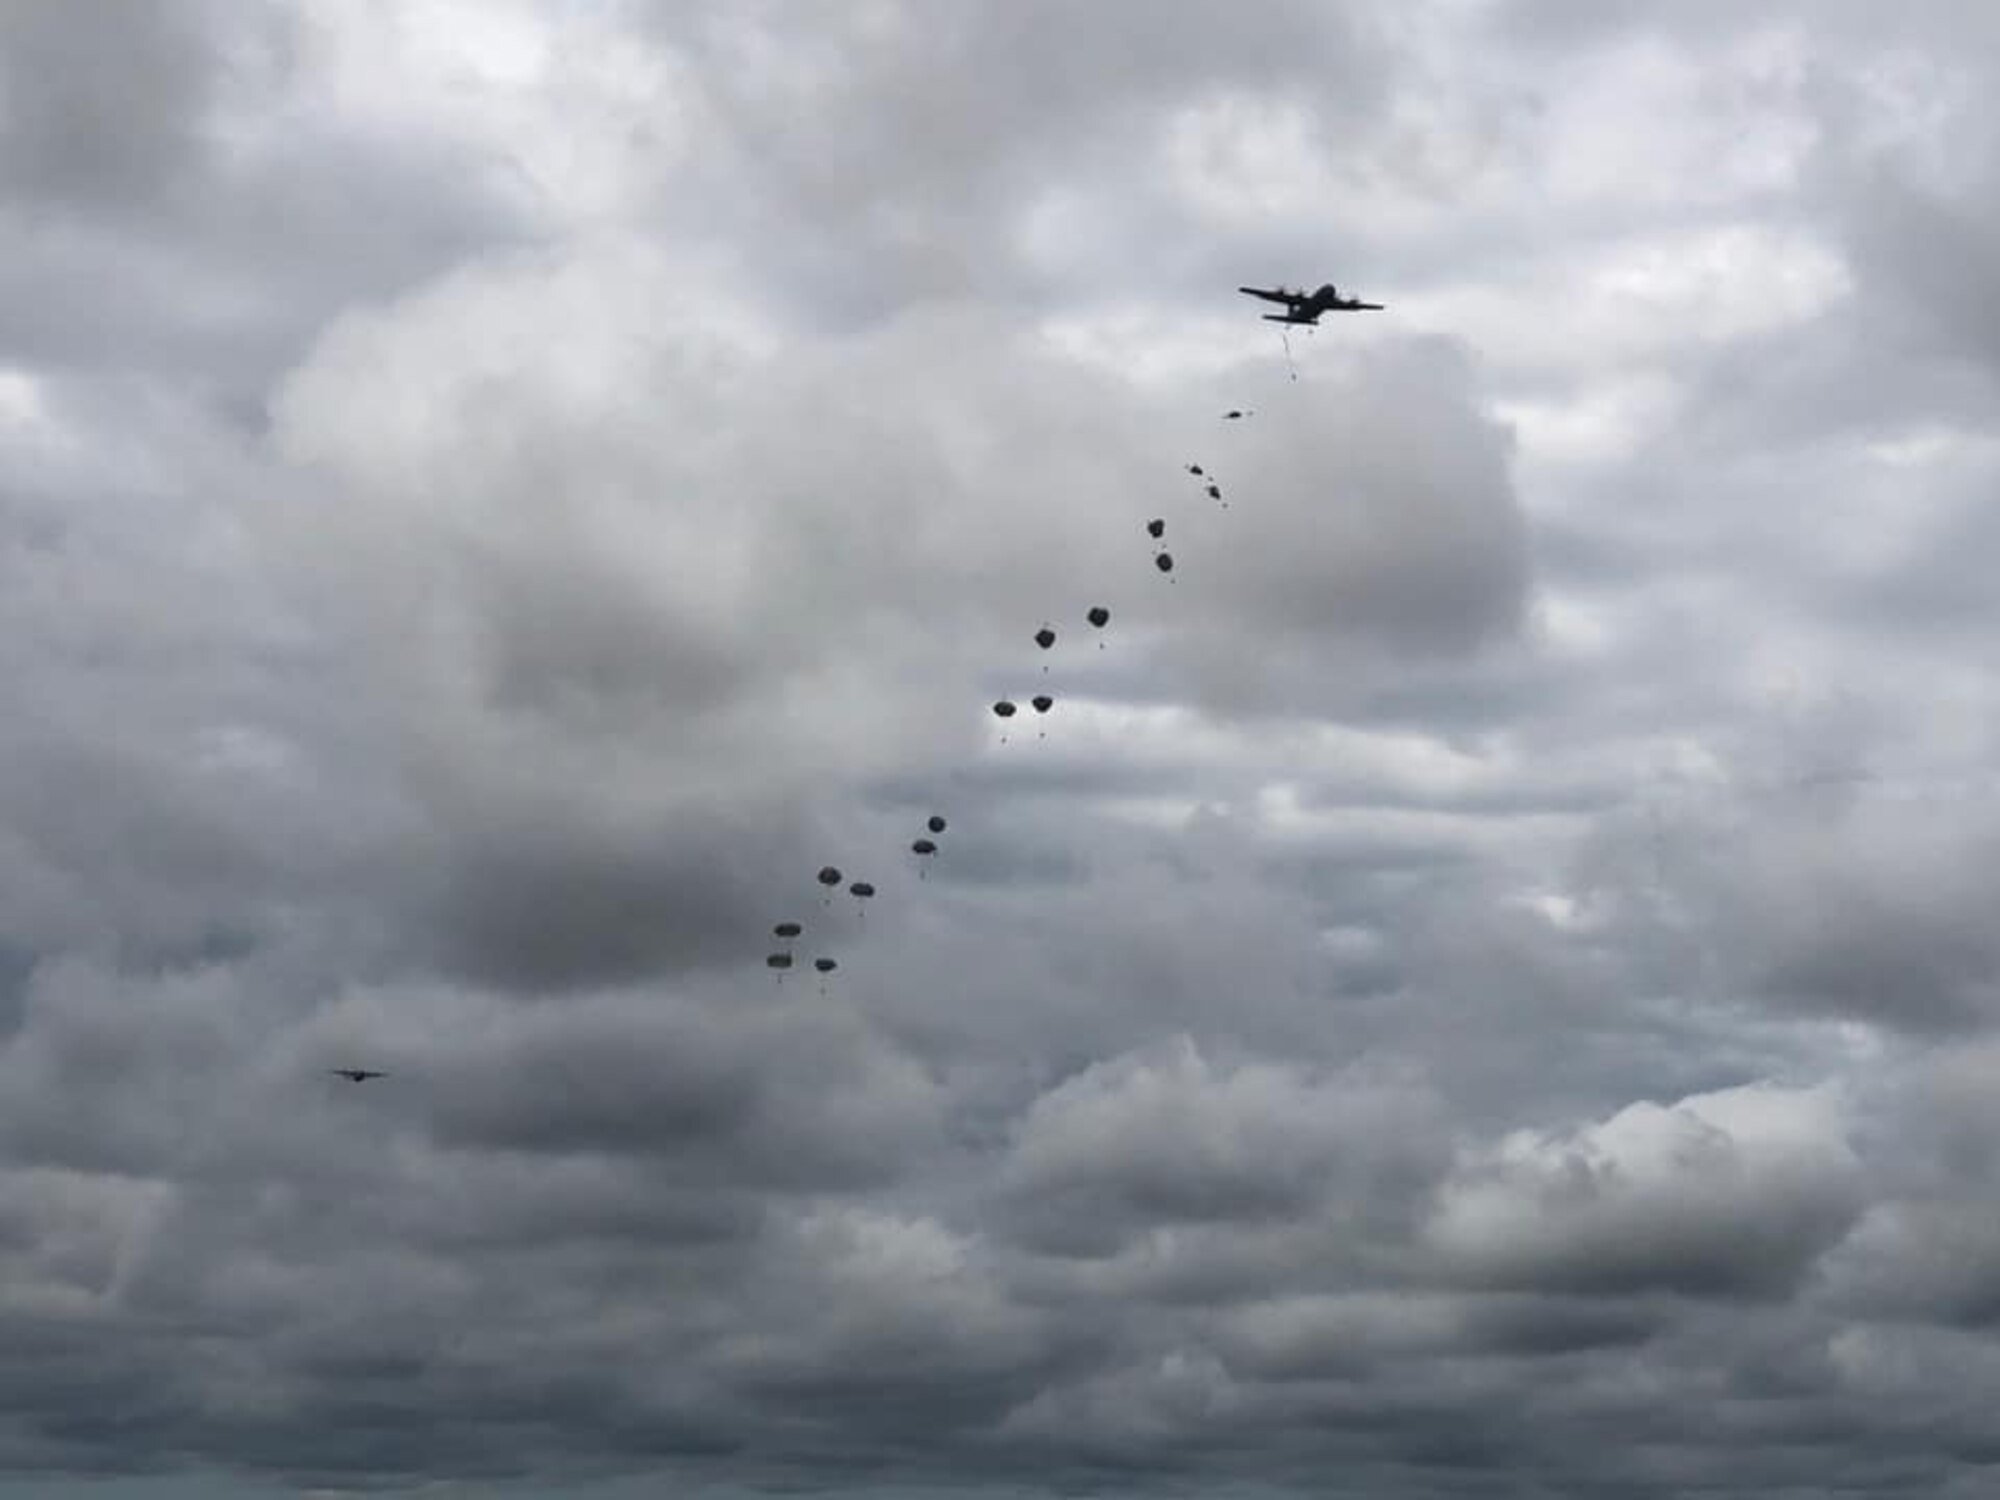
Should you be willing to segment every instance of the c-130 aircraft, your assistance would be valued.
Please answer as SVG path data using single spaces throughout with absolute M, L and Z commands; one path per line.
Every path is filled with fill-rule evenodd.
M 1328 283 L 1309 293 L 1281 288 L 1269 289 L 1239 287 L 1239 292 L 1269 301 L 1284 304 L 1288 310 L 1283 314 L 1265 314 L 1266 320 L 1295 325 L 1316 326 L 1320 315 L 1329 311 L 1384 310 L 1383 305 L 1365 302 L 1352 298 L 1341 298 L 1332 282 Z

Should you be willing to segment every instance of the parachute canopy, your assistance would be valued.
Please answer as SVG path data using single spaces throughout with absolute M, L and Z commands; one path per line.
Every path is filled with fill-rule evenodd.
M 934 834 L 942 834 L 948 826 L 945 818 L 935 814 L 928 817 L 926 825 L 929 831 Z
M 1032 701 L 1032 705 L 1038 713 L 1046 714 L 1053 705 L 1054 699 L 1048 695 L 1037 695 Z
M 993 711 L 995 715 L 1003 719 L 1012 717 L 1016 711 L 1016 706 L 1010 701 L 1002 699 L 993 705 Z
M 864 899 L 871 898 L 875 895 L 875 888 L 870 882 L 858 881 L 850 885 L 849 890 L 851 894 L 858 898 Z
M 780 970 L 789 969 L 793 964 L 793 956 L 788 953 L 780 952 L 771 954 L 767 958 L 767 965 L 774 970 Z
M 1146 530 L 1151 538 L 1158 539 L 1163 537 L 1165 529 L 1165 521 L 1161 518 L 1154 518 L 1147 523 Z
M 820 884 L 830 887 L 840 884 L 842 878 L 841 873 L 837 868 L 829 865 L 820 870 L 817 877 Z
M 933 841 L 927 838 L 919 838 L 912 843 L 911 848 L 914 853 L 920 856 L 929 856 L 935 854 L 937 847 Z
M 774 935 L 781 938 L 789 939 L 798 937 L 802 932 L 802 925 L 795 921 L 784 921 L 775 925 L 773 929 Z
M 1155 559 L 1157 568 L 1163 573 L 1169 573 L 1173 570 L 1174 562 L 1171 554 L 1163 551 Z
M 1109 610 L 1101 606 L 1095 606 L 1088 611 L 1086 618 L 1093 627 L 1102 628 L 1108 623 L 1110 616 Z
M 837 962 L 829 957 L 822 957 L 814 960 L 814 966 L 821 973 L 831 972 L 837 968 Z
M 1050 628 L 1044 625 L 1036 634 L 1034 638 L 1037 644 L 1044 650 L 1051 648 L 1056 640 L 1056 633 Z

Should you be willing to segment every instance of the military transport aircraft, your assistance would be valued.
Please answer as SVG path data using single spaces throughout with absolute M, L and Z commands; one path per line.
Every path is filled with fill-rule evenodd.
M 1357 299 L 1340 297 L 1334 285 L 1327 282 L 1311 293 L 1282 288 L 1270 289 L 1239 287 L 1240 292 L 1269 301 L 1285 304 L 1287 313 L 1263 315 L 1267 320 L 1315 327 L 1320 316 L 1327 311 L 1384 310 L 1383 305 L 1364 302 Z

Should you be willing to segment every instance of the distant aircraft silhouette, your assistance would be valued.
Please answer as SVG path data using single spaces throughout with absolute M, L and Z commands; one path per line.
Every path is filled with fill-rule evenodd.
M 1285 304 L 1286 314 L 1264 314 L 1265 320 L 1315 327 L 1320 316 L 1329 311 L 1384 310 L 1383 305 L 1364 302 L 1357 299 L 1340 297 L 1334 285 L 1327 282 L 1311 293 L 1289 290 L 1282 287 L 1271 289 L 1239 287 L 1239 292 L 1268 301 Z
M 379 1071 L 363 1069 L 336 1068 L 327 1070 L 336 1076 L 340 1076 L 358 1084 L 368 1079 L 386 1077 L 386 1073 Z

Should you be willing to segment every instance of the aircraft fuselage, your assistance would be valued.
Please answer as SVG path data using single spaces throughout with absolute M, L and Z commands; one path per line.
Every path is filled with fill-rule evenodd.
M 1384 310 L 1383 305 L 1363 302 L 1355 298 L 1341 298 L 1333 284 L 1327 283 L 1310 293 L 1292 292 L 1282 287 L 1273 289 L 1239 288 L 1245 294 L 1286 305 L 1286 313 L 1263 315 L 1266 320 L 1295 325 L 1315 326 L 1320 316 L 1329 311 Z

